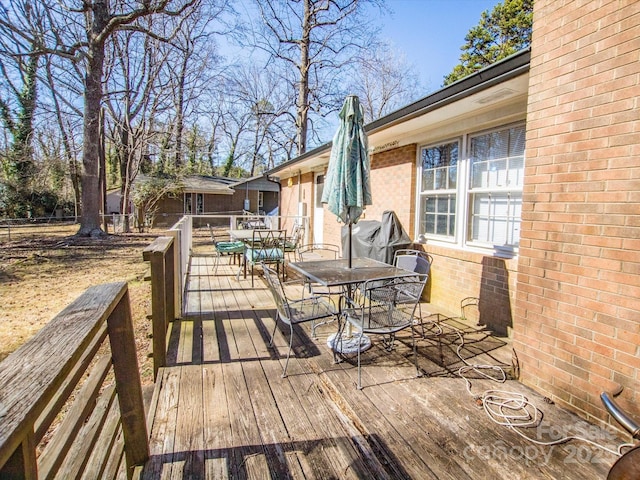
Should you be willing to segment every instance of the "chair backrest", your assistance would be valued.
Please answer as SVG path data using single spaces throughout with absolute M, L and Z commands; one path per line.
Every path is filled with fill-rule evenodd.
M 323 243 L 309 244 L 298 247 L 298 257 L 300 261 L 320 260 L 327 259 L 337 259 L 339 254 L 340 248 L 336 245 Z
M 363 317 L 376 322 L 375 328 L 398 327 L 409 325 L 413 320 L 421 294 L 427 280 L 427 275 L 423 274 L 413 275 L 368 281 L 363 286 L 365 297 L 369 300 L 361 307 L 369 313 Z M 364 329 L 375 327 L 372 325 L 365 325 Z
M 284 288 L 277 272 L 269 267 L 265 264 L 262 264 L 265 279 L 266 279 L 268 287 L 274 299 L 278 313 L 283 322 L 290 323 L 290 310 L 288 300 Z
M 300 245 L 302 240 L 304 236 L 304 230 L 305 232 L 304 226 L 299 224 L 295 224 L 292 230 L 292 232 L 290 238 L 290 243 L 294 244 L 297 248 Z
M 273 263 L 282 262 L 284 258 L 284 251 L 286 239 L 286 232 L 284 229 L 276 230 L 254 229 L 252 239 L 252 247 L 246 250 L 252 261 L 256 263 L 264 262 L 265 263 Z
M 429 275 L 433 258 L 427 253 L 419 250 L 403 249 L 398 249 L 394 255 L 394 265 L 403 269 L 421 274 Z
M 217 243 L 213 229 L 210 224 L 207 223 L 207 226 L 209 230 L 212 242 L 215 248 L 216 246 L 217 248 Z

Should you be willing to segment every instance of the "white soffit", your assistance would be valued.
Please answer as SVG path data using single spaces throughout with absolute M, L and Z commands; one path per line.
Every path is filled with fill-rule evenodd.
M 514 109 L 508 107 L 513 104 L 518 106 L 515 110 L 521 118 L 525 118 L 528 86 L 528 73 L 463 98 L 410 119 L 402 121 L 373 133 L 369 135 L 369 145 L 371 150 L 382 147 L 386 144 L 394 146 L 392 148 L 421 141 L 417 139 L 429 137 L 429 132 L 445 129 L 453 132 L 457 125 L 461 128 L 468 127 L 467 119 L 492 117 L 499 123 L 501 117 L 499 109 L 503 109 L 508 116 L 514 116 Z M 489 126 L 478 124 L 477 129 Z M 486 115 L 493 111 L 498 115 Z M 510 117 L 507 121 L 513 121 Z

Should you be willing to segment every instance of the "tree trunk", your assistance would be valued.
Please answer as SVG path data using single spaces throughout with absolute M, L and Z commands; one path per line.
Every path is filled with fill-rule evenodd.
M 309 96 L 309 51 L 311 23 L 310 12 L 310 0 L 305 0 L 304 5 L 304 15 L 302 29 L 302 36 L 300 44 L 300 48 L 301 54 L 299 67 L 300 73 L 296 124 L 297 129 L 298 156 L 306 152 L 306 148 L 308 124 Z
M 94 3 L 92 29 L 88 32 L 89 38 L 87 65 L 85 81 L 83 140 L 83 151 L 82 200 L 81 226 L 78 235 L 83 236 L 100 236 L 105 235 L 100 225 L 101 198 L 100 181 L 100 115 L 102 96 L 102 82 L 104 62 L 104 43 L 95 39 L 102 31 L 108 20 L 108 12 L 106 0 L 98 0 Z
M 121 184 L 120 188 L 121 196 L 120 211 L 123 216 L 123 233 L 130 233 L 129 215 L 131 214 L 129 206 L 130 178 L 130 168 L 133 154 L 130 142 L 130 127 L 129 114 L 127 111 L 124 125 L 120 126 L 119 166 L 120 172 L 120 180 Z
M 175 140 L 176 144 L 175 161 L 176 170 L 178 169 L 183 165 L 182 150 L 182 139 L 184 127 L 184 104 L 186 68 L 187 70 L 188 56 L 186 52 L 181 67 L 181 71 L 178 80 L 178 86 L 176 110 L 177 114 L 176 117 Z

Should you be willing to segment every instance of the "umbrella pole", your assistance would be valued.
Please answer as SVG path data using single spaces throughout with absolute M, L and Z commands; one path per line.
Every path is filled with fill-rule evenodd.
M 353 223 L 349 222 L 348 231 L 348 268 L 351 269 L 352 267 L 352 224 Z

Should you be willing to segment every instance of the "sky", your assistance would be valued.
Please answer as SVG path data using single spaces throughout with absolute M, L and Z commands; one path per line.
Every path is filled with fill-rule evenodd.
M 427 91 L 433 91 L 440 88 L 444 77 L 458 64 L 465 35 L 479 22 L 482 11 L 493 9 L 501 0 L 387 0 L 387 5 L 394 13 L 383 21 L 382 36 L 389 40 L 398 50 L 404 52 L 409 63 L 414 65 Z

